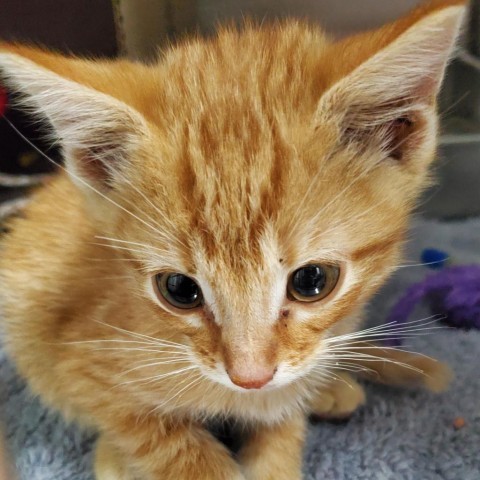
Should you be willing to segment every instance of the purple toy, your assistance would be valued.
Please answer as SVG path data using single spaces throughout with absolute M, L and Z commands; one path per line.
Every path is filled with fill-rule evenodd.
M 437 273 L 429 276 L 421 282 L 411 285 L 403 296 L 392 309 L 388 322 L 394 322 L 399 325 L 403 324 L 408 318 L 420 300 L 426 299 L 433 314 L 438 316 L 446 323 L 451 326 L 467 329 L 480 329 L 480 265 L 471 265 L 469 266 L 454 266 L 443 269 Z M 396 340 L 386 340 L 391 345 L 398 346 L 402 341 Z

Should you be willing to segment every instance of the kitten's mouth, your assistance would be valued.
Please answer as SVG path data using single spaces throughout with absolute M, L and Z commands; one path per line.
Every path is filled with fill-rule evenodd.
M 269 384 L 259 388 L 251 388 L 247 389 L 236 385 L 231 383 L 227 386 L 223 384 L 222 385 L 227 387 L 228 389 L 237 393 L 244 394 L 256 395 L 256 394 L 260 395 L 267 392 L 272 392 L 281 389 L 282 385 Z

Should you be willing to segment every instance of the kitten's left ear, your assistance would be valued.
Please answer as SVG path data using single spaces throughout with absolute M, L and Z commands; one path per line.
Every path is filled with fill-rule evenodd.
M 464 13 L 465 8 L 456 2 L 435 2 L 430 4 L 430 12 L 427 5 L 400 20 L 377 31 L 355 37 L 349 41 L 334 45 L 332 53 L 337 54 L 337 64 L 343 60 L 348 73 L 334 84 L 322 97 L 318 105 L 316 121 L 321 122 L 334 120 L 341 130 L 341 138 L 345 144 L 354 143 L 364 149 L 380 149 L 385 157 L 401 159 L 409 155 L 414 137 L 413 145 L 418 145 L 423 136 L 412 134 L 435 130 L 435 98 L 440 88 L 447 62 L 451 55 Z M 374 51 L 369 57 L 368 49 Z
M 34 114 L 49 121 L 53 127 L 55 140 L 63 147 L 66 169 L 76 183 L 84 189 L 108 190 L 132 153 L 149 131 L 146 121 L 139 113 L 119 100 L 59 75 L 15 53 L 5 52 L 0 47 L 0 78 L 10 91 L 20 93 L 20 104 L 32 110 Z M 51 54 L 52 62 L 60 63 L 59 57 Z M 39 52 L 44 56 L 49 54 Z

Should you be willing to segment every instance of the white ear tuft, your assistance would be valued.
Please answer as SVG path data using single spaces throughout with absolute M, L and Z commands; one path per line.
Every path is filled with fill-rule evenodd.
M 35 115 L 47 119 L 54 128 L 53 137 L 62 145 L 67 169 L 74 179 L 98 189 L 107 188 L 113 179 L 115 173 L 127 161 L 130 154 L 138 145 L 142 136 L 147 134 L 148 128 L 142 116 L 127 105 L 113 98 L 60 76 L 18 55 L 9 53 L 0 53 L 0 75 L 7 88 L 21 94 L 19 104 L 33 111 Z

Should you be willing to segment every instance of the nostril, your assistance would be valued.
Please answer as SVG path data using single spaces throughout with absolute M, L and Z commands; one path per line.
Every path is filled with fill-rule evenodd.
M 276 367 L 272 369 L 262 369 L 260 370 L 256 369 L 246 372 L 236 371 L 235 369 L 227 370 L 227 372 L 232 382 L 236 385 L 248 390 L 253 389 L 259 389 L 263 387 L 270 382 L 273 378 L 278 368 Z
M 255 389 L 260 389 L 268 383 L 271 379 L 265 379 L 267 380 L 261 379 L 262 380 L 256 379 L 245 379 L 237 377 L 230 377 L 233 383 L 236 385 L 248 390 Z

